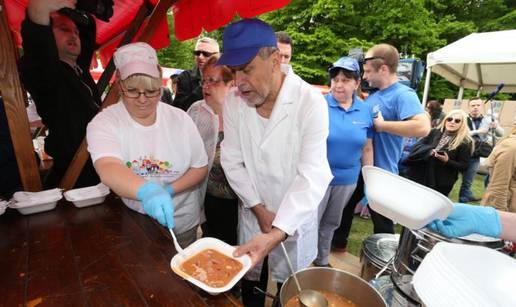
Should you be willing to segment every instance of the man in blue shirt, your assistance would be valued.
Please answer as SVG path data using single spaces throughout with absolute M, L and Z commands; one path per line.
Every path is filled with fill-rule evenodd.
M 387 44 L 380 44 L 372 47 L 366 54 L 363 67 L 364 73 L 363 77 L 371 87 L 380 89 L 370 96 L 366 101 L 378 114 L 374 121 L 375 131 L 373 136 L 374 156 L 374 165 L 398 175 L 398 163 L 401 156 L 403 144 L 403 137 L 425 137 L 431 129 L 429 120 L 414 90 L 399 83 L 396 73 L 399 59 L 397 48 Z M 374 233 L 394 233 L 393 222 L 371 210 L 371 215 L 374 225 Z

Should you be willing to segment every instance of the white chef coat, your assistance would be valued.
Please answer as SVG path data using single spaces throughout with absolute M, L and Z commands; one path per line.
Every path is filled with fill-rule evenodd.
M 230 185 L 242 201 L 239 213 L 239 244 L 244 243 L 261 232 L 257 219 L 249 208 L 262 202 L 269 211 L 277 213 L 272 225 L 289 234 L 285 244 L 295 270 L 308 267 L 317 255 L 317 212 L 318 206 L 332 178 L 331 170 L 327 161 L 326 144 L 329 124 L 327 105 L 323 95 L 291 71 L 285 77 L 269 120 L 264 121 L 258 114 L 255 107 L 247 104 L 235 89 L 227 95 L 224 111 L 224 139 L 221 145 L 221 162 Z M 276 247 L 269 255 L 269 267 L 274 281 L 283 282 L 290 274 L 285 258 L 280 247 Z M 245 275 L 248 280 L 259 280 L 262 262 Z
M 199 168 L 207 165 L 207 157 L 202 140 L 195 125 L 192 120 L 184 111 L 161 102 L 158 103 L 156 122 L 150 126 L 143 126 L 133 120 L 122 102 L 118 102 L 97 114 L 87 127 L 87 136 L 88 148 L 93 162 L 103 157 L 113 157 L 119 159 L 136 174 L 148 180 L 161 185 L 169 184 L 179 178 L 190 168 Z M 201 194 L 200 187 L 174 195 L 174 231 L 179 234 L 189 230 L 199 224 L 201 216 Z M 123 202 L 132 209 L 145 214 L 141 202 L 123 197 Z

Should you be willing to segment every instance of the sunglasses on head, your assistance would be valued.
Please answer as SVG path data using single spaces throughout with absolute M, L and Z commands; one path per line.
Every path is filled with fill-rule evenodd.
M 379 59 L 384 60 L 384 58 L 380 56 L 371 56 L 373 57 L 368 57 L 363 59 L 363 63 L 366 63 L 367 61 Z
M 217 52 L 210 52 L 199 50 L 194 50 L 193 53 L 195 56 L 200 56 L 201 54 L 205 57 L 207 58 L 216 53 Z
M 453 121 L 457 124 L 461 123 L 462 120 L 458 118 L 452 118 L 450 117 L 446 119 L 447 122 L 451 122 Z

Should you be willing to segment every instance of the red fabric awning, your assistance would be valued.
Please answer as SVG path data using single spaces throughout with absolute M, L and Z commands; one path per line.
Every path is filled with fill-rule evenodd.
M 202 29 L 210 32 L 230 22 L 237 14 L 244 18 L 250 18 L 266 12 L 278 9 L 288 4 L 291 0 L 179 0 L 173 6 L 175 35 L 180 40 L 185 40 L 196 37 L 201 33 Z M 103 63 L 107 62 L 121 39 L 122 35 L 136 15 L 139 8 L 146 1 L 154 6 L 159 0 L 114 0 L 114 14 L 108 23 L 96 19 L 97 29 L 96 43 L 100 46 L 100 57 Z M 27 6 L 28 0 L 5 0 L 5 6 L 7 18 L 16 43 L 20 46 L 22 41 L 20 32 L 21 24 L 25 17 L 25 10 Z M 169 30 L 166 18 L 165 17 L 151 39 L 150 45 L 157 49 L 169 46 Z
M 210 32 L 229 23 L 237 13 L 241 18 L 251 18 L 264 13 L 278 9 L 288 4 L 291 0 L 180 0 L 173 6 L 175 35 L 178 40 L 184 40 L 196 37 L 201 33 L 202 29 Z

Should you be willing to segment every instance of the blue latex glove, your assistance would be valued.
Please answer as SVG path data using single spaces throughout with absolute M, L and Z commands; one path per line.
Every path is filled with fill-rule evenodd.
M 176 194 L 175 193 L 174 189 L 171 184 L 166 184 L 164 187 L 167 192 L 168 192 L 171 197 L 172 197 Z
M 498 238 L 503 230 L 498 212 L 493 207 L 476 206 L 459 203 L 457 203 L 453 206 L 453 210 L 445 221 L 437 220 L 428 225 L 433 230 L 443 234 L 448 237 L 459 237 L 468 235 L 472 233 L 477 233 L 483 235 Z
M 137 192 L 137 198 L 142 202 L 144 211 L 150 216 L 157 220 L 161 224 L 169 228 L 173 228 L 174 224 L 174 207 L 172 198 L 166 190 L 158 184 L 148 181 L 147 181 L 142 185 L 140 186 Z

